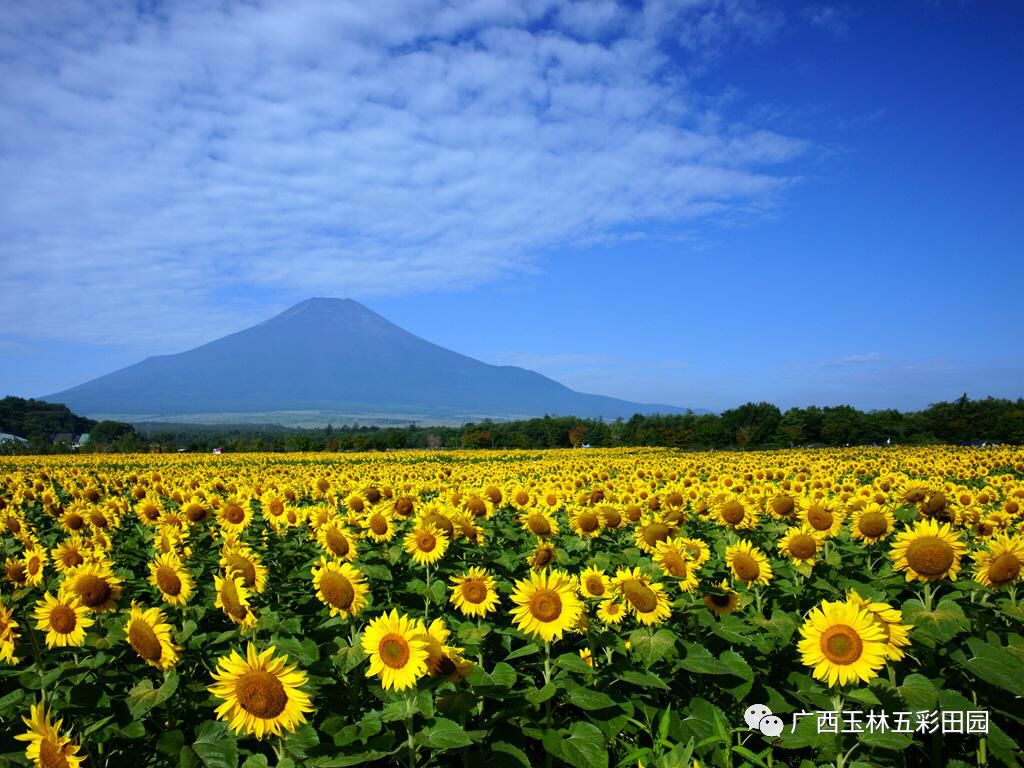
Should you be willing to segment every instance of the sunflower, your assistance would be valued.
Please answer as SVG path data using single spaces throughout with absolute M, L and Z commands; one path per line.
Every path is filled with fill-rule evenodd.
M 18 740 L 27 741 L 26 757 L 38 768 L 78 768 L 84 759 L 77 756 L 79 747 L 67 737 L 59 734 L 63 719 L 52 723 L 44 701 L 30 706 L 30 718 L 22 718 L 29 731 L 14 737 Z
M 870 503 L 855 511 L 854 510 L 850 523 L 851 536 L 856 540 L 869 544 L 874 544 L 888 537 L 895 528 L 895 520 L 891 510 L 883 507 L 876 503 Z
M 34 545 L 27 549 L 23 557 L 26 580 L 26 586 L 33 587 L 41 584 L 45 575 L 45 565 L 47 561 L 47 554 L 46 549 L 38 545 Z
M 365 517 L 361 519 L 360 524 L 364 531 L 366 536 L 379 543 L 388 542 L 392 540 L 396 534 L 397 530 L 390 516 L 387 512 L 380 510 L 371 510 Z
M 121 579 L 114 575 L 108 562 L 100 560 L 95 562 L 88 562 L 69 571 L 62 585 L 62 589 L 75 594 L 83 606 L 95 612 L 113 611 L 121 594 Z
M 976 581 L 991 589 L 995 589 L 1014 584 L 1021 579 L 1024 568 L 1024 542 L 1019 535 L 1010 536 L 1005 534 L 1001 534 L 992 538 L 988 543 L 987 549 L 975 553 L 974 577 Z
M 540 508 L 535 508 L 524 512 L 518 518 L 520 523 L 526 531 L 542 539 L 550 539 L 559 534 L 559 524 L 550 513 Z
M 527 557 L 527 561 L 530 565 L 531 569 L 535 571 L 545 569 L 554 563 L 557 558 L 557 554 L 554 545 L 549 542 L 538 539 L 534 551 Z
M 177 556 L 173 554 L 161 554 L 149 563 L 149 583 L 159 590 L 165 602 L 173 606 L 180 607 L 186 605 L 190 599 L 194 588 L 194 581 Z
M 158 608 L 144 609 L 133 602 L 128 620 L 124 628 L 128 642 L 140 657 L 150 665 L 161 670 L 172 669 L 179 661 L 181 649 L 172 642 L 172 626 L 167 623 L 163 614 Z
M 317 533 L 317 541 L 323 550 L 330 556 L 351 562 L 356 558 L 358 551 L 356 539 L 344 526 L 339 520 L 330 520 L 320 527 Z
M 89 617 L 89 612 L 74 595 L 59 593 L 56 598 L 48 592 L 38 601 L 33 615 L 37 622 L 36 628 L 47 633 L 45 639 L 48 648 L 63 647 L 82 647 L 85 639 L 85 629 L 93 624 L 94 620 Z
M 317 597 L 329 610 L 330 614 L 344 618 L 357 616 L 363 609 L 367 602 L 368 589 L 363 573 L 348 563 L 338 563 L 321 556 L 319 562 L 312 568 L 313 584 Z
M 429 524 L 418 526 L 404 537 L 404 550 L 410 554 L 416 563 L 425 567 L 436 563 L 444 556 L 450 540 L 448 536 L 434 526 Z
M 841 528 L 844 521 L 843 512 L 839 507 L 832 503 L 823 499 L 818 499 L 809 502 L 805 505 L 798 516 L 799 520 L 809 527 L 829 537 L 836 535 Z
M 801 638 L 798 645 L 802 663 L 813 669 L 812 675 L 815 679 L 826 682 L 830 687 L 859 681 L 867 682 L 876 677 L 886 660 L 885 631 L 873 620 L 871 612 L 852 602 L 835 602 L 823 601 L 821 606 L 812 610 L 800 630 Z
M 646 625 L 660 623 L 671 616 L 671 608 L 662 584 L 655 582 L 644 574 L 637 568 L 624 568 L 618 570 L 612 582 L 617 594 L 622 598 L 640 622 Z
M 741 539 L 737 544 L 728 546 L 726 550 L 726 561 L 735 578 L 744 582 L 748 587 L 756 584 L 767 585 L 773 577 L 772 569 L 767 558 L 762 551 L 747 541 Z
M 799 499 L 793 495 L 785 491 L 780 491 L 768 497 L 765 507 L 766 511 L 775 518 L 783 520 L 793 520 L 799 512 Z
M 674 540 L 677 545 L 682 547 L 691 562 L 693 568 L 698 569 L 710 559 L 710 548 L 707 543 L 699 539 L 682 537 L 674 537 Z
M 703 600 L 707 608 L 713 612 L 716 616 L 730 614 L 737 610 L 740 604 L 740 597 L 739 593 L 729 588 L 728 581 L 723 579 L 717 586 L 716 590 L 706 592 L 703 596 Z
M 945 578 L 956 579 L 960 566 L 960 559 L 966 552 L 966 546 L 962 543 L 959 533 L 953 532 L 949 524 L 939 522 L 933 519 L 918 521 L 913 527 L 898 533 L 890 551 L 890 555 L 894 562 L 893 569 L 897 571 L 905 571 L 907 582 L 917 579 L 926 582 Z
M 780 552 L 788 557 L 796 566 L 813 566 L 816 560 L 821 540 L 825 535 L 803 524 L 803 526 L 791 526 L 778 542 L 778 548 Z
M 511 613 L 518 628 L 528 634 L 540 637 L 546 642 L 562 637 L 563 633 L 576 624 L 583 612 L 583 605 L 577 596 L 575 580 L 561 571 L 533 571 L 528 578 L 516 582 L 512 600 L 517 606 Z
M 4 577 L 16 587 L 22 587 L 26 585 L 27 574 L 23 558 L 16 558 L 12 556 L 7 559 L 4 564 Z
M 604 571 L 592 566 L 584 570 L 579 576 L 580 588 L 584 596 L 588 598 L 603 600 L 609 599 L 613 596 L 611 593 L 611 581 Z
M 249 595 L 240 576 L 227 574 L 223 577 L 214 575 L 216 596 L 215 601 L 215 607 L 222 609 L 226 616 L 234 623 L 239 624 L 243 631 L 256 627 L 257 619 L 250 607 Z
M 874 622 L 882 628 L 885 634 L 886 656 L 888 660 L 901 660 L 905 654 L 902 649 L 910 645 L 909 633 L 913 626 L 902 624 L 903 618 L 902 612 L 886 603 L 868 600 L 859 595 L 856 591 L 851 589 L 847 596 L 848 601 L 854 603 L 859 607 L 869 611 Z
M 51 559 L 59 573 L 64 574 L 76 567 L 85 563 L 90 553 L 89 547 L 81 536 L 73 535 L 65 539 L 58 545 L 51 550 Z
M 18 658 L 14 656 L 15 647 L 14 642 L 19 636 L 18 630 L 19 625 L 14 619 L 13 614 L 13 610 L 0 603 L 0 661 L 4 661 L 13 665 L 18 663 Z
M 426 664 L 428 673 L 432 676 L 441 676 L 450 677 L 458 672 L 458 665 L 464 648 L 450 646 L 446 644 L 451 634 L 445 625 L 443 619 L 437 617 L 420 637 L 426 644 L 427 656 Z
M 190 525 L 198 524 L 206 521 L 210 516 L 210 509 L 201 496 L 194 495 L 181 503 L 180 508 L 181 513 Z
M 756 527 L 759 519 L 759 509 L 757 504 L 752 498 L 733 493 L 725 495 L 719 502 L 712 514 L 712 519 L 722 526 L 734 530 L 744 530 Z
M 428 643 L 421 638 L 426 632 L 420 620 L 401 615 L 395 610 L 371 620 L 363 634 L 362 647 L 370 662 L 366 677 L 379 676 L 384 689 L 401 690 L 414 687 L 418 679 L 427 673 Z
M 237 495 L 233 494 L 221 502 L 217 510 L 217 521 L 223 531 L 233 533 L 239 533 L 245 530 L 251 523 L 253 519 L 253 514 L 249 506 L 241 501 Z
M 155 526 L 159 522 L 164 510 L 163 504 L 157 495 L 147 495 L 137 503 L 134 508 L 135 515 L 142 524 L 146 526 Z
M 454 584 L 449 600 L 465 617 L 485 618 L 487 614 L 496 610 L 500 599 L 495 587 L 495 580 L 486 569 L 471 566 L 464 576 L 453 576 L 449 578 Z
M 634 540 L 637 546 L 646 553 L 651 554 L 655 552 L 658 543 L 672 537 L 678 531 L 677 527 L 666 522 L 660 517 L 645 517 L 641 518 L 634 534 Z
M 212 674 L 215 683 L 208 688 L 209 692 L 224 702 L 217 707 L 216 714 L 236 733 L 253 735 L 260 739 L 270 735 L 280 736 L 285 732 L 293 732 L 306 721 L 305 715 L 313 711 L 309 695 L 300 689 L 309 682 L 307 675 L 294 664 L 289 665 L 286 655 L 276 656 L 276 647 L 271 645 L 261 652 L 250 642 L 244 659 L 236 650 L 217 660 L 217 670 Z
M 574 533 L 581 537 L 588 538 L 595 538 L 601 534 L 603 521 L 600 515 L 594 508 L 588 507 L 583 507 L 570 514 L 569 517 L 570 527 Z
M 262 564 L 259 555 L 245 544 L 236 543 L 222 547 L 219 565 L 224 571 L 241 577 L 247 589 L 251 590 L 259 594 L 263 592 L 266 586 L 267 578 L 267 569 Z
M 695 563 L 691 561 L 685 545 L 680 539 L 672 538 L 658 543 L 653 559 L 665 575 L 678 580 L 677 585 L 683 592 L 692 592 L 698 585 Z
M 603 600 L 598 604 L 597 613 L 597 618 L 606 625 L 615 625 L 621 623 L 626 614 L 626 607 L 621 603 L 614 600 Z

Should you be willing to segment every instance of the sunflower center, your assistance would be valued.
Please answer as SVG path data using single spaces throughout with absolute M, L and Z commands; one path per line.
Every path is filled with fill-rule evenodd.
M 795 508 L 795 503 L 793 499 L 787 495 L 783 495 L 773 499 L 771 503 L 774 512 L 780 516 L 785 517 L 791 516 Z
M 228 557 L 228 565 L 234 574 L 241 576 L 245 582 L 247 586 L 251 587 L 256 584 L 257 576 L 254 564 L 247 558 L 238 554 L 233 554 Z
M 546 548 L 542 548 L 535 551 L 533 560 L 535 567 L 540 568 L 544 567 L 554 560 L 554 554 L 552 550 Z
M 742 580 L 748 582 L 756 580 L 760 575 L 761 569 L 759 564 L 752 556 L 745 552 L 737 552 L 733 560 L 733 567 L 737 576 Z
M 882 535 L 887 531 L 888 527 L 887 521 L 884 514 L 876 511 L 872 511 L 863 514 L 859 519 L 858 526 L 860 533 L 865 536 L 871 538 L 876 538 Z
M 379 514 L 375 514 L 370 519 L 369 523 L 371 531 L 378 536 L 382 536 L 386 534 L 388 530 L 388 526 L 387 522 L 383 516 Z
M 549 522 L 543 515 L 537 514 L 532 514 L 528 519 L 527 524 L 532 533 L 538 536 L 546 536 L 551 534 L 551 527 Z
M 432 552 L 437 546 L 437 541 L 435 536 L 428 531 L 419 531 L 416 536 L 416 545 L 419 551 L 426 553 Z
M 180 578 L 173 568 L 163 565 L 157 570 L 156 580 L 161 591 L 168 595 L 175 596 L 179 595 L 182 587 L 182 583 Z
M 85 521 L 81 516 L 75 513 L 71 513 L 66 517 L 64 522 L 69 529 L 73 531 L 80 530 L 84 525 Z
M 618 528 L 621 523 L 621 516 L 618 511 L 610 507 L 605 507 L 601 509 L 606 525 L 610 528 Z
M 925 576 L 940 576 L 946 573 L 954 562 L 955 556 L 953 549 L 942 539 L 935 537 L 924 537 L 914 540 L 908 547 L 906 553 L 907 562 L 915 572 Z
M 466 502 L 466 510 L 476 517 L 480 517 L 486 515 L 487 509 L 486 503 L 480 497 L 474 496 Z
M 348 554 L 350 547 L 347 538 L 335 529 L 328 529 L 325 535 L 325 540 L 332 553 L 340 557 L 344 557 Z
M 605 592 L 605 588 L 603 580 L 600 576 L 592 574 L 585 579 L 585 584 L 587 591 L 590 595 L 599 596 L 603 595 Z
M 1005 504 L 1005 510 L 1008 514 L 1015 515 L 1020 511 L 1020 506 L 1017 501 L 1012 500 L 1008 500 Z
M 360 498 L 354 498 L 349 501 L 348 505 L 350 510 L 358 514 L 362 513 L 364 506 L 363 500 Z
M 729 524 L 735 525 L 743 521 L 746 513 L 744 507 L 738 500 L 731 500 L 722 505 L 721 512 L 721 516 L 723 520 Z
M 381 492 L 375 488 L 370 488 L 366 493 L 366 497 L 368 501 L 372 504 L 376 504 L 381 498 Z
M 525 506 L 529 501 L 529 494 L 525 491 L 521 490 L 516 493 L 514 498 L 516 503 L 521 506 Z
M 395 504 L 394 508 L 396 513 L 404 517 L 408 516 L 413 510 L 413 503 L 408 497 L 401 497 Z
M 545 497 L 545 501 L 549 507 L 556 507 L 558 504 L 558 499 L 557 495 L 551 493 L 547 493 Z
M 68 634 L 74 631 L 77 625 L 77 617 L 75 611 L 67 605 L 58 605 L 52 609 L 49 618 L 49 623 L 53 630 L 61 634 Z
M 821 634 L 820 645 L 822 653 L 832 664 L 846 665 L 854 663 L 861 657 L 863 649 L 863 643 L 856 630 L 847 625 L 835 625 L 830 627 Z
M 320 583 L 320 589 L 329 604 L 343 610 L 349 609 L 355 597 L 354 589 L 350 581 L 343 574 L 329 571 L 322 576 Z
M 154 521 L 158 519 L 160 515 L 160 510 L 154 505 L 147 505 L 144 509 L 144 515 L 148 520 Z
M 317 481 L 317 489 L 322 493 L 326 492 L 330 486 L 329 482 L 325 479 L 321 479 Z
M 287 693 L 278 677 L 271 673 L 263 670 L 252 670 L 243 674 L 237 679 L 235 687 L 235 694 L 239 704 L 246 712 L 263 719 L 273 719 L 280 715 L 286 708 L 288 701 Z
M 69 764 L 65 756 L 64 750 L 54 738 L 48 737 L 41 739 L 39 747 L 39 765 L 45 768 L 68 768 Z
M 677 551 L 669 550 L 663 555 L 661 563 L 666 570 L 673 576 L 680 578 L 685 578 L 687 574 L 687 567 L 685 561 Z
M 651 588 L 639 580 L 633 579 L 626 582 L 622 588 L 624 595 L 638 613 L 644 614 L 653 612 L 657 607 L 657 596 Z
M 271 515 L 276 517 L 281 515 L 284 513 L 285 509 L 283 502 L 278 499 L 272 499 L 268 505 L 268 511 Z
M 382 638 L 378 647 L 379 654 L 383 663 L 394 669 L 403 669 L 409 661 L 411 653 L 409 643 L 402 635 L 395 633 L 389 633 Z
M 577 524 L 581 531 L 588 533 L 595 531 L 599 528 L 599 520 L 596 514 L 591 511 L 587 511 L 580 513 L 577 517 Z
M 503 498 L 501 491 L 497 487 L 490 485 L 485 489 L 484 493 L 493 504 L 497 505 L 501 503 Z
M 144 660 L 157 662 L 162 656 L 162 648 L 159 640 L 151 626 L 144 621 L 136 619 L 131 625 L 128 632 L 128 641 L 133 648 Z
M 84 559 L 78 551 L 74 549 L 69 549 L 62 553 L 61 560 L 66 567 L 71 568 L 80 565 L 84 562 Z
M 796 535 L 790 540 L 788 548 L 792 556 L 797 559 L 806 560 L 814 557 L 817 551 L 817 541 L 810 535 L 805 533 L 801 533 Z
M 85 574 L 76 581 L 75 589 L 85 607 L 91 608 L 99 606 L 107 602 L 112 594 L 112 590 L 108 582 L 104 579 L 91 574 Z
M 549 589 L 543 589 L 536 592 L 530 602 L 530 612 L 533 617 L 543 622 L 550 622 L 555 620 L 562 614 L 562 602 L 557 592 Z
M 437 664 L 437 674 L 448 676 L 452 675 L 457 669 L 454 662 L 446 655 L 441 657 Z
M 808 508 L 807 517 L 808 523 L 817 530 L 822 531 L 829 530 L 833 523 L 833 516 L 831 512 L 819 505 L 813 505 Z
M 236 525 L 242 522 L 245 516 L 244 511 L 238 504 L 230 504 L 226 506 L 223 514 L 224 518 L 230 523 Z
M 731 598 L 731 596 L 727 594 L 711 594 L 707 596 L 714 605 L 719 608 L 725 608 L 729 606 Z
M 664 524 L 657 521 L 646 526 L 643 531 L 643 539 L 649 546 L 654 547 L 659 541 L 663 541 L 667 539 L 671 532 L 670 528 Z
M 999 585 L 1009 583 L 1017 579 L 1021 571 L 1021 561 L 1013 554 L 1009 552 L 1004 552 L 992 560 L 989 566 L 989 578 L 994 584 Z
M 487 595 L 487 587 L 480 579 L 470 579 L 462 583 L 462 596 L 466 601 L 475 604 L 483 603 Z

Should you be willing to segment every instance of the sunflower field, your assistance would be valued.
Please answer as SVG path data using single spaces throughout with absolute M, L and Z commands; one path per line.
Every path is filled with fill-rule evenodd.
M 1024 607 L 1017 604 L 1024 563 L 1024 449 L 930 447 L 693 454 L 648 449 L 328 454 L 20 457 L 0 461 L 0 765 L 247 768 L 373 766 L 723 766 L 1019 766 L 1024 756 Z

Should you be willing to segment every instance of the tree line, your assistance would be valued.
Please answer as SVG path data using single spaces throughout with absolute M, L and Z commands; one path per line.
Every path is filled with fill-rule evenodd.
M 90 442 L 79 451 L 213 451 L 216 447 L 228 452 L 353 451 L 412 449 L 527 449 L 580 447 L 658 446 L 692 450 L 725 449 L 769 449 L 786 447 L 941 443 L 956 444 L 997 443 L 1024 444 L 1024 399 L 969 399 L 966 394 L 955 401 L 935 403 L 916 413 L 887 410 L 862 411 L 847 405 L 782 409 L 768 402 L 750 403 L 715 414 L 637 415 L 612 421 L 551 416 L 515 421 L 485 421 L 454 426 L 422 426 L 387 427 L 350 425 L 317 429 L 286 428 L 274 425 L 232 425 L 226 426 L 150 424 L 132 426 L 115 422 L 90 422 Z M 60 452 L 71 447 L 48 444 L 35 437 L 28 446 L 6 446 L 7 452 Z M 0 410 L 0 431 L 19 433 L 10 427 L 24 422 L 6 420 L 8 411 Z M 34 422 L 62 431 L 71 422 L 58 420 Z

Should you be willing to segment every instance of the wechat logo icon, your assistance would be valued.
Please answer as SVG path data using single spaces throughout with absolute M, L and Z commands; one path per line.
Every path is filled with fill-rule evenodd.
M 748 726 L 751 730 L 758 730 L 766 737 L 773 738 L 780 735 L 784 727 L 783 722 L 780 718 L 772 714 L 771 710 L 766 705 L 756 704 L 748 707 L 745 712 L 744 718 Z

